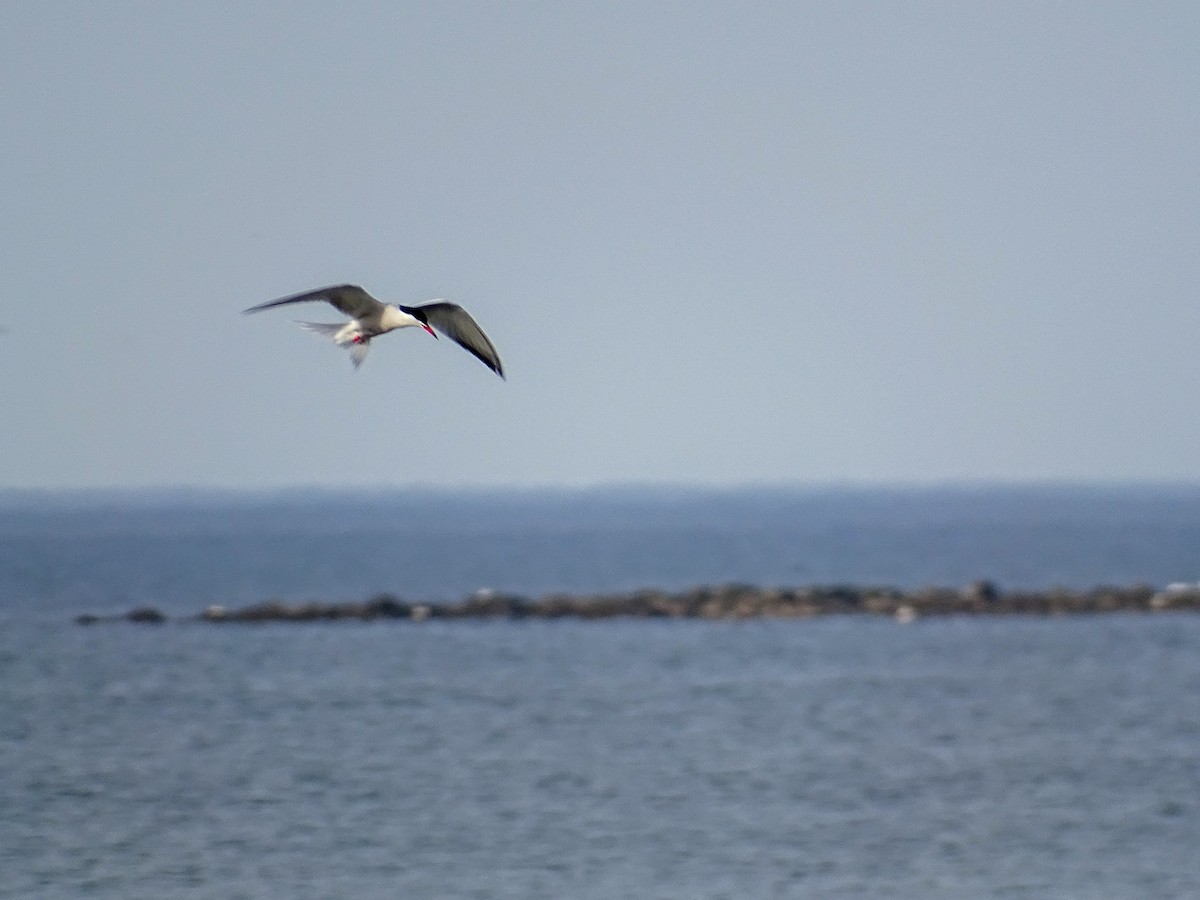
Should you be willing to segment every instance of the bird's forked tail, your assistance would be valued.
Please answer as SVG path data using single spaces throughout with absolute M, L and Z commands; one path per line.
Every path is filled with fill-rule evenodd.
M 302 328 L 329 337 L 339 345 L 345 347 L 350 353 L 354 367 L 358 368 L 366 358 L 369 348 L 370 337 L 365 337 L 351 329 L 347 329 L 346 324 L 330 323 L 297 322 Z

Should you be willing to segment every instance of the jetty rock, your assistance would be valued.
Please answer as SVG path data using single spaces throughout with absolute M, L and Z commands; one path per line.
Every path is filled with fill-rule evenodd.
M 294 622 L 345 620 L 408 619 L 413 615 L 413 605 L 406 603 L 391 595 L 379 595 L 365 602 L 334 603 L 311 602 L 290 606 L 279 599 L 231 610 L 221 605 L 211 605 L 197 617 L 202 621 L 218 623 L 255 623 L 279 621 Z
M 159 609 L 152 607 L 138 607 L 121 614 L 112 615 L 82 614 L 75 617 L 76 624 L 83 625 L 93 625 L 107 622 L 126 621 L 141 624 L 161 624 L 167 622 L 167 616 Z
M 962 587 L 926 587 L 908 590 L 893 587 L 840 585 L 765 588 L 739 583 L 697 587 L 677 592 L 647 588 L 624 593 L 574 595 L 559 593 L 533 598 L 488 590 L 479 591 L 456 603 L 413 603 L 385 593 L 368 600 L 337 603 L 312 601 L 291 605 L 279 599 L 232 609 L 213 604 L 191 620 L 214 623 L 240 623 L 464 619 L 564 619 L 650 618 L 731 620 L 756 618 L 799 619 L 828 615 L 880 615 L 905 623 L 932 616 L 965 615 L 1057 615 L 1129 612 L 1200 611 L 1200 584 L 1179 583 L 1160 590 L 1150 585 L 1100 586 L 1085 590 L 1065 589 L 1003 591 L 990 581 L 979 580 Z M 141 607 L 120 616 L 78 615 L 79 625 L 122 620 L 145 624 L 160 624 L 167 617 L 154 607 Z

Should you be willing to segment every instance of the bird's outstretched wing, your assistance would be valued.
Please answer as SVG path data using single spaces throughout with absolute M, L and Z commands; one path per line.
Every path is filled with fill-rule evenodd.
M 285 297 L 254 306 L 243 312 L 250 313 L 290 304 L 317 301 L 326 301 L 346 315 L 356 319 L 378 313 L 384 305 L 358 286 L 346 284 L 326 287 Z
M 492 342 L 469 314 L 461 307 L 451 302 L 439 301 L 412 308 L 402 307 L 406 311 L 418 310 L 423 313 L 428 324 L 454 341 L 471 353 L 502 378 L 505 377 L 499 356 Z

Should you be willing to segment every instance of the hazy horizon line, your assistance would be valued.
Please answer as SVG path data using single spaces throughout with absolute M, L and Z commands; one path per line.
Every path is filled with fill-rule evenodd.
M 1200 480 L 1179 478 L 1150 479 L 1146 478 L 1106 479 L 1052 477 L 1030 478 L 947 478 L 919 479 L 871 479 L 771 480 L 719 483 L 700 481 L 613 480 L 584 483 L 476 484 L 429 484 L 423 483 L 375 485 L 363 483 L 288 484 L 271 486 L 166 484 L 146 485 L 57 486 L 0 486 L 0 501 L 43 498 L 60 500 L 81 499 L 266 499 L 284 497 L 426 496 L 497 497 L 648 493 L 664 495 L 716 495 L 770 493 L 793 494 L 843 492 L 959 492 L 1008 490 L 1125 491 L 1200 491 Z

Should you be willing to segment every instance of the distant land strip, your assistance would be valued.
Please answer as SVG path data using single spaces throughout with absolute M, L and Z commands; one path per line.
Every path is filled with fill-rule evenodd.
M 416 603 L 386 593 L 365 601 L 338 603 L 307 602 L 296 604 L 273 601 L 237 608 L 213 605 L 196 615 L 178 619 L 218 624 L 242 623 L 404 620 L 412 621 L 482 619 L 512 620 L 535 619 L 589 619 L 635 618 L 732 620 L 758 619 L 801 619 L 832 615 L 879 615 L 907 622 L 923 617 L 957 615 L 1057 615 L 1131 612 L 1200 611 L 1200 583 L 1173 584 L 1161 589 L 1149 585 L 1103 586 L 1082 590 L 1001 591 L 990 581 L 978 581 L 961 588 L 931 587 L 908 591 L 889 587 L 822 586 L 798 588 L 763 588 L 739 584 L 694 588 L 676 593 L 647 589 L 630 592 L 587 595 L 550 594 L 539 599 L 483 590 L 457 603 Z M 140 607 L 118 615 L 80 614 L 75 621 L 84 625 L 121 621 L 150 624 L 166 623 L 170 618 L 156 607 Z

